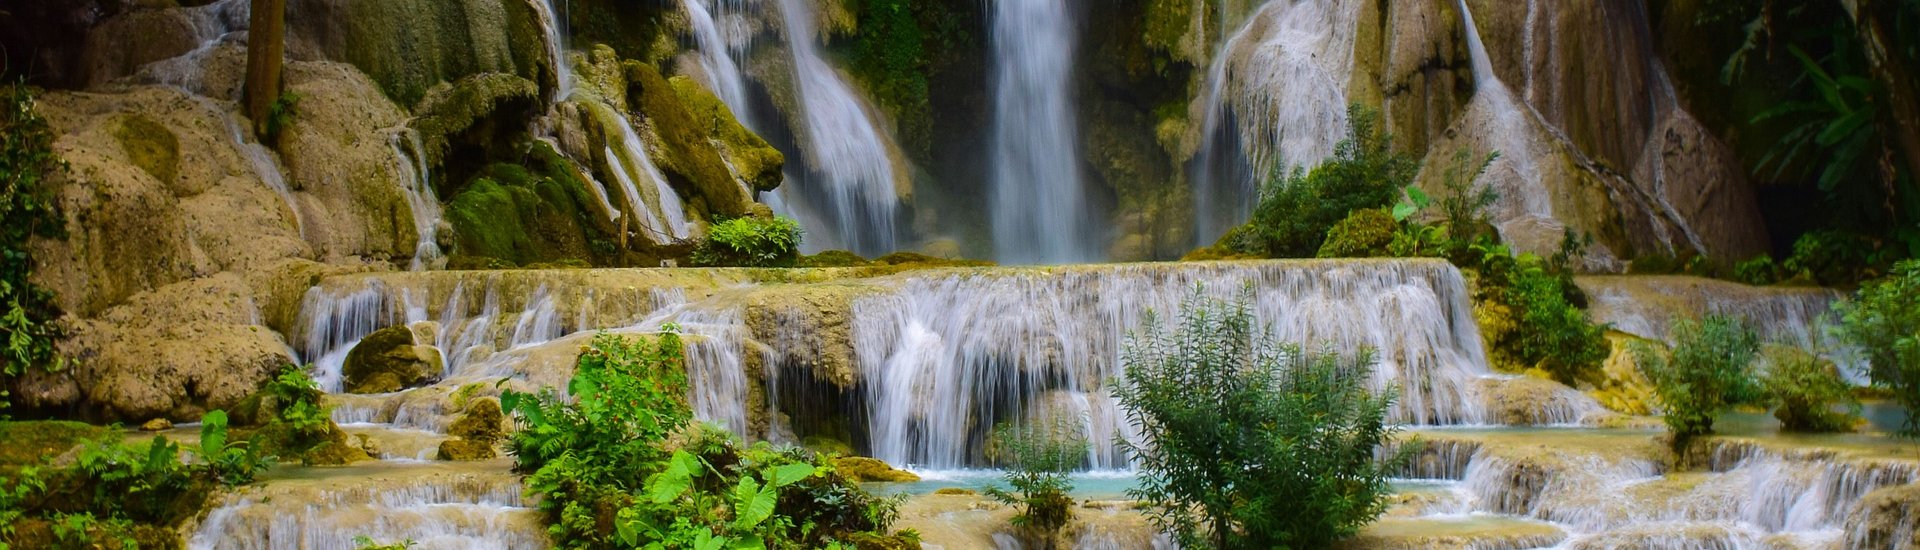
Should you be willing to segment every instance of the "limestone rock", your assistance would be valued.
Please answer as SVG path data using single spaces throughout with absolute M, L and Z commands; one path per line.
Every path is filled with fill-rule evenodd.
M 903 470 L 899 470 L 884 462 L 873 458 L 857 457 L 839 457 L 834 459 L 836 471 L 841 475 L 855 482 L 913 482 L 922 479 L 917 475 Z
M 1898 550 L 1911 550 L 1920 549 L 1920 483 L 1879 489 L 1867 494 L 1846 518 L 1844 531 L 1848 534 L 1845 546 L 1851 548 L 1890 548 Z
M 324 59 L 348 62 L 370 76 L 385 94 L 402 104 L 413 105 L 433 86 L 479 73 L 503 73 L 542 83 L 542 90 L 552 91 L 556 81 L 549 50 L 539 46 L 545 39 L 534 5 L 522 0 L 290 0 L 287 6 L 288 54 L 297 59 Z
M 155 418 L 144 423 L 140 426 L 140 430 L 151 432 L 165 431 L 173 428 L 173 424 L 165 418 Z
M 367 336 L 348 353 L 343 366 L 343 386 L 348 393 L 384 393 L 396 391 L 421 384 L 439 376 L 443 367 L 439 352 L 430 346 L 415 345 L 412 331 L 403 325 L 378 330 Z

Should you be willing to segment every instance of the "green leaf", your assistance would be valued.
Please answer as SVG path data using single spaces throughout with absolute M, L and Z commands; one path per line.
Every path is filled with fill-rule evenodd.
M 687 491 L 691 485 L 693 473 L 697 467 L 694 457 L 684 451 L 677 451 L 671 459 L 667 469 L 654 477 L 647 483 L 649 500 L 656 504 L 664 504 L 672 501 Z
M 1393 219 L 1397 222 L 1404 222 L 1417 212 L 1417 208 L 1410 204 L 1403 202 L 1394 207 L 1392 214 Z
M 812 476 L 816 473 L 816 469 L 813 465 L 804 463 L 797 463 L 781 466 L 772 470 L 769 483 L 774 487 L 784 487 Z
M 200 443 L 203 459 L 210 461 L 221 455 L 226 447 L 226 442 L 228 419 L 227 414 L 222 410 L 213 410 L 204 414 L 201 420 Z
M 734 526 L 736 530 L 750 531 L 772 515 L 776 502 L 775 488 L 771 486 L 762 486 L 750 476 L 743 476 L 734 491 L 733 497 L 735 508 L 735 517 Z

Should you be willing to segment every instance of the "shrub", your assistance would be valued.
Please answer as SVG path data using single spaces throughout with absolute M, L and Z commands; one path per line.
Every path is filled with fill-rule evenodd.
M 1013 490 L 990 487 L 985 492 L 1002 503 L 1016 507 L 1018 512 L 1013 519 L 1014 526 L 1027 530 L 1029 538 L 1039 541 L 1051 540 L 1052 536 L 1070 520 L 1073 500 L 1069 495 L 1074 488 L 1068 474 L 1086 460 L 1088 443 L 1075 417 L 1061 417 L 1051 424 L 1023 426 L 1004 424 L 994 430 L 995 454 L 999 463 L 1006 468 L 1003 479 Z
M 696 265 L 714 267 L 779 267 L 792 265 L 799 256 L 798 251 L 803 235 L 798 223 L 791 218 L 777 217 L 770 220 L 744 217 L 717 222 L 711 226 L 705 239 L 700 242 L 693 253 L 692 260 Z
M 1129 495 L 1150 505 L 1149 517 L 1160 530 L 1173 534 L 1182 548 L 1321 548 L 1355 533 L 1385 510 L 1386 477 L 1408 458 L 1403 452 L 1379 461 L 1374 452 L 1390 443 L 1398 430 L 1384 421 L 1398 390 L 1375 394 L 1366 388 L 1374 358 L 1369 350 L 1345 357 L 1329 351 L 1307 352 L 1294 345 L 1278 345 L 1259 336 L 1245 295 L 1233 305 L 1196 296 L 1182 306 L 1180 327 L 1163 333 L 1157 319 L 1147 317 L 1144 336 L 1129 341 L 1124 358 L 1127 380 L 1114 391 L 1144 440 L 1126 447 L 1139 465 L 1140 483 Z
M 1758 335 L 1737 318 L 1710 315 L 1704 322 L 1685 320 L 1677 321 L 1671 330 L 1672 349 L 1665 353 L 1644 342 L 1636 342 L 1631 349 L 1636 363 L 1654 386 L 1656 396 L 1664 409 L 1664 421 L 1675 436 L 1676 446 L 1683 445 L 1688 438 L 1713 432 L 1714 417 L 1734 405 L 1751 401 L 1757 392 L 1750 367 L 1759 351 Z
M 1775 407 L 1774 415 L 1788 431 L 1811 432 L 1829 432 L 1850 431 L 1861 407 L 1834 364 L 1815 354 L 1790 346 L 1769 346 L 1764 353 L 1766 368 L 1759 379 L 1760 390 Z M 1846 406 L 1848 413 L 1834 412 L 1835 406 Z
M 1840 305 L 1838 310 L 1843 321 L 1843 333 L 1846 339 L 1864 351 L 1869 359 L 1869 375 L 1875 384 L 1888 388 L 1908 413 L 1901 433 L 1920 437 L 1920 306 L 1920 260 L 1906 260 L 1895 265 L 1886 278 L 1863 285 L 1853 299 Z
M 1383 209 L 1369 208 L 1354 211 L 1346 218 L 1337 223 L 1327 232 L 1326 239 L 1317 252 L 1319 258 L 1328 258 L 1382 257 L 1388 255 L 1388 246 L 1394 242 L 1401 225 Z
M 29 280 L 35 265 L 27 244 L 33 237 L 59 237 L 64 230 L 63 221 L 49 192 L 48 177 L 66 170 L 66 164 L 52 151 L 53 135 L 46 121 L 35 110 L 33 91 L 23 84 L 10 84 L 1 92 L 5 97 L 4 111 L 0 111 L 0 340 L 5 342 L 4 353 L 0 353 L 0 388 L 11 385 L 5 382 L 26 372 L 29 367 L 58 371 L 65 364 L 52 344 L 63 333 L 54 321 L 61 316 L 52 293 Z M 0 409 L 8 406 L 7 392 L 0 389 Z
M 1803 235 L 1795 241 L 1792 253 L 1781 265 L 1789 275 L 1825 285 L 1845 285 L 1857 282 L 1863 278 L 1875 255 L 1873 243 L 1865 237 L 1841 231 L 1815 231 Z
M 1750 285 L 1763 286 L 1775 283 L 1778 279 L 1777 273 L 1778 269 L 1771 256 L 1764 254 L 1739 263 L 1734 266 L 1734 276 L 1737 281 Z
M 213 478 L 222 484 L 230 486 L 251 483 L 259 473 L 266 471 L 273 463 L 274 458 L 260 454 L 261 445 L 257 435 L 253 440 L 241 442 L 228 442 L 228 417 L 224 411 L 214 410 L 203 415 L 201 422 L 199 452 Z
M 1273 257 L 1310 257 L 1320 250 L 1329 229 L 1356 210 L 1390 207 L 1398 194 L 1411 183 L 1418 167 L 1414 158 L 1393 151 L 1390 137 L 1384 134 L 1378 112 L 1356 105 L 1349 108 L 1348 137 L 1336 145 L 1335 155 L 1309 171 L 1276 169 L 1274 178 L 1266 184 L 1248 225 L 1250 234 L 1237 236 L 1231 244 L 1235 253 Z
M 1516 322 L 1511 330 L 1487 335 L 1495 353 L 1524 365 L 1542 369 L 1558 381 L 1568 384 L 1596 380 L 1610 349 L 1605 336 L 1608 327 L 1591 322 L 1581 304 L 1585 297 L 1573 282 L 1563 262 L 1544 260 L 1530 254 L 1514 257 L 1506 247 L 1483 240 L 1473 248 L 1481 255 L 1476 296 L 1482 308 L 1492 306 L 1507 309 Z M 1575 254 L 1564 250 L 1557 258 L 1570 258 Z
M 1442 184 L 1445 191 L 1439 202 L 1449 238 L 1448 258 L 1471 258 L 1467 254 L 1472 243 L 1484 237 L 1493 238 L 1496 233 L 1485 210 L 1499 199 L 1499 193 L 1491 187 L 1476 187 L 1475 182 L 1499 156 L 1497 152 L 1480 156 L 1465 148 L 1457 151 L 1443 174 Z
M 691 421 L 680 338 L 671 329 L 652 340 L 629 340 L 609 335 L 597 336 L 582 354 L 568 389 L 572 401 L 547 388 L 536 394 L 505 392 L 501 401 L 519 425 L 510 442 L 516 470 L 527 474 L 528 491 L 542 496 L 539 506 L 548 516 L 550 537 L 561 547 L 730 547 L 829 548 L 857 537 L 882 537 L 894 518 L 898 501 L 873 497 L 841 475 L 822 456 L 799 449 L 776 449 L 764 443 L 745 446 L 722 430 Z

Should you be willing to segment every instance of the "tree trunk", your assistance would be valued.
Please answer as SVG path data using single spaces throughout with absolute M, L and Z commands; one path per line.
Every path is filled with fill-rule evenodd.
M 1913 60 L 1907 58 L 1899 49 L 1896 36 L 1890 33 L 1891 22 L 1899 16 L 1900 4 L 1883 0 L 1855 0 L 1847 3 L 1859 38 L 1868 61 L 1872 75 L 1886 92 L 1880 99 L 1888 106 L 1884 113 L 1891 119 L 1881 126 L 1893 135 L 1886 136 L 1889 146 L 1896 148 L 1910 177 L 1920 178 L 1920 79 L 1920 74 L 1916 74 Z
M 252 122 L 256 136 L 265 140 L 272 106 L 281 96 L 284 49 L 284 24 L 285 0 L 250 0 L 251 4 L 248 40 L 248 61 L 243 100 L 246 114 Z

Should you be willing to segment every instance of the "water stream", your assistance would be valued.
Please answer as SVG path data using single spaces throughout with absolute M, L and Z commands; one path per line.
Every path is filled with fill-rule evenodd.
M 894 148 L 875 115 L 851 85 L 822 57 L 813 4 L 807 0 L 777 0 L 791 57 L 795 91 L 800 104 L 800 121 L 795 130 L 810 177 L 790 180 L 787 200 L 810 202 L 809 208 L 795 211 L 818 213 L 800 220 L 805 224 L 820 228 L 837 244 L 857 253 L 876 256 L 896 251 L 899 235 L 895 227 L 900 208 L 901 176 L 895 171 Z
M 994 108 L 991 132 L 991 216 L 996 260 L 1008 264 L 1052 264 L 1090 261 L 1104 256 L 1099 232 L 1093 230 L 1104 216 L 1093 211 L 1082 173 L 1072 84 L 1078 19 L 1066 0 L 991 0 Z

